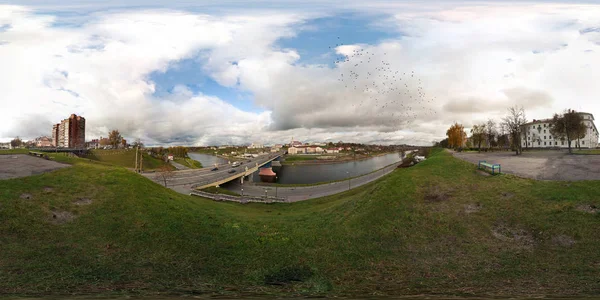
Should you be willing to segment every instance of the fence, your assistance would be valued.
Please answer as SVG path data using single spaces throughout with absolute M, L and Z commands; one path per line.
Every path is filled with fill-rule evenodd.
M 285 198 L 272 197 L 268 197 L 244 196 L 235 196 L 223 194 L 215 194 L 199 191 L 191 191 L 189 196 L 198 196 L 208 198 L 217 201 L 229 201 L 241 203 L 247 203 L 251 202 L 260 203 L 287 203 Z

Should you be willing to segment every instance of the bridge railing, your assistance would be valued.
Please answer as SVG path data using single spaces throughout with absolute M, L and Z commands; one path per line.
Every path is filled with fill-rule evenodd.
M 211 199 L 217 201 L 229 201 L 241 203 L 247 203 L 251 202 L 260 203 L 285 203 L 288 201 L 284 198 L 278 197 L 267 197 L 245 196 L 235 196 L 223 194 L 215 194 L 199 191 L 191 191 L 189 196 L 198 196 Z

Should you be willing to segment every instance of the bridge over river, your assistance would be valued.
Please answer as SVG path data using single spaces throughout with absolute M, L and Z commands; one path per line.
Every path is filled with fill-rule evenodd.
M 233 167 L 228 164 L 219 165 L 217 171 L 211 171 L 211 167 L 196 169 L 173 171 L 173 176 L 167 179 L 167 186 L 181 192 L 191 189 L 201 189 L 218 185 L 235 180 L 239 178 L 242 183 L 244 178 L 259 170 L 259 168 L 278 158 L 286 152 L 281 150 L 280 152 L 263 155 L 258 157 L 243 161 L 241 165 Z M 159 173 L 144 173 L 143 175 L 160 184 L 164 184 Z M 230 173 L 232 169 L 236 172 Z

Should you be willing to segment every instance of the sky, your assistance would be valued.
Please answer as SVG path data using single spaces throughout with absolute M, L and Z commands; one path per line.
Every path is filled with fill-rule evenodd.
M 0 142 L 7 142 L 17 136 L 26 139 L 51 135 L 52 125 L 74 113 L 86 118 L 86 139 L 106 137 L 110 129 L 118 129 L 130 142 L 138 138 L 148 145 L 208 145 L 261 143 L 265 144 L 286 143 L 292 139 L 307 142 L 347 142 L 427 145 L 444 138 L 447 128 L 456 121 L 468 128 L 491 119 L 500 122 L 511 105 L 523 106 L 528 120 L 547 118 L 568 108 L 600 115 L 600 5 L 593 2 L 555 1 L 504 2 L 500 1 L 298 1 L 178 1 L 0 0 Z

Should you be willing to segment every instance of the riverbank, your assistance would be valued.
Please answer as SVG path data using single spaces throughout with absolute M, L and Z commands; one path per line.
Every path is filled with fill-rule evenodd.
M 312 165 L 329 164 L 344 163 L 354 161 L 359 161 L 366 160 L 372 158 L 386 155 L 390 154 L 399 153 L 397 152 L 388 152 L 384 153 L 380 153 L 373 155 L 363 155 L 355 157 L 351 155 L 345 155 L 338 159 L 325 159 L 303 160 L 298 160 L 288 161 L 284 159 L 280 161 L 282 165 Z M 321 156 L 328 156 L 326 155 L 314 155 L 314 157 Z M 310 156 L 308 155 L 301 155 L 304 156 Z M 294 156 L 299 156 L 298 154 Z

